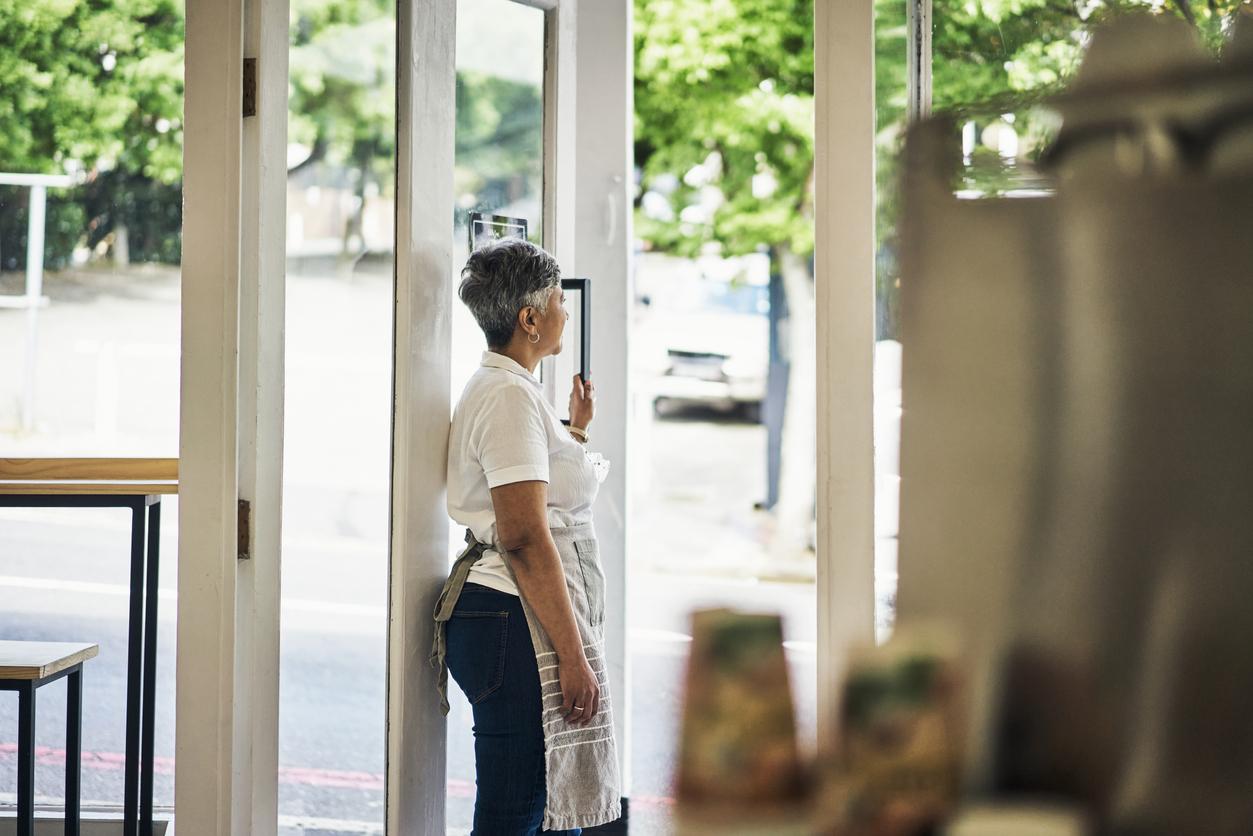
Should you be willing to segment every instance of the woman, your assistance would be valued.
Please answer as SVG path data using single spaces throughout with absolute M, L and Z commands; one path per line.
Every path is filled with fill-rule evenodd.
M 604 587 L 591 511 L 598 488 L 597 472 L 584 448 L 595 409 L 595 387 L 576 375 L 570 399 L 570 425 L 563 426 L 533 374 L 542 358 L 560 353 L 567 316 L 557 262 L 541 248 L 520 239 L 503 239 L 472 254 L 463 270 L 459 293 L 485 334 L 488 348 L 455 409 L 449 441 L 448 506 L 450 517 L 467 528 L 467 548 L 457 560 L 437 606 L 434 663 L 439 666 L 443 709 L 447 713 L 446 673 L 450 673 L 473 707 L 477 787 L 473 834 L 483 836 L 546 833 L 579 834 L 580 829 L 611 821 L 620 816 L 620 787 L 603 652 Z

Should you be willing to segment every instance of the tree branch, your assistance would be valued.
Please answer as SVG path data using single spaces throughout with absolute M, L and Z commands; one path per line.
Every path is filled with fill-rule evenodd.
M 320 136 L 315 140 L 314 145 L 308 157 L 296 165 L 288 169 L 287 174 L 289 177 L 307 167 L 312 165 L 320 160 L 324 157 L 327 150 L 328 144 L 324 138 Z
M 1187 22 L 1194 27 L 1198 25 L 1193 11 L 1190 4 L 1190 0 L 1175 0 L 1176 5 Z

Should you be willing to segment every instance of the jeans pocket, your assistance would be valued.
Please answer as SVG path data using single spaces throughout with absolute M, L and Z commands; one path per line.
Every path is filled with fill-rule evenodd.
M 447 664 L 449 673 L 471 704 L 477 704 L 500 688 L 504 681 L 508 618 L 508 611 L 483 612 L 455 610 L 447 625 Z
M 604 622 L 605 610 L 606 584 L 599 558 L 598 542 L 594 539 L 575 541 L 574 545 L 578 556 L 586 598 L 588 602 L 588 619 L 591 626 L 599 626 Z

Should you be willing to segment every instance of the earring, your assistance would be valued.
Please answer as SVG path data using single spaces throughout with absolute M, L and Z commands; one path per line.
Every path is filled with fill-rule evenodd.
M 537 332 L 532 334 L 528 337 L 528 341 L 532 344 L 536 344 L 540 341 L 540 336 Z

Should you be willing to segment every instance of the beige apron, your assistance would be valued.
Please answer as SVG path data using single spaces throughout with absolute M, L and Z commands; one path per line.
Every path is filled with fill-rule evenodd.
M 604 650 L 605 584 L 593 525 L 589 524 L 551 529 L 561 561 L 574 613 L 589 665 L 598 677 L 601 698 L 600 711 L 588 727 L 567 724 L 561 713 L 562 697 L 559 683 L 557 654 L 525 597 L 520 596 L 536 656 L 541 686 L 547 793 L 543 830 L 561 830 L 592 827 L 619 819 L 621 812 L 621 789 Z M 430 662 L 439 672 L 439 688 L 442 711 L 448 714 L 446 648 L 446 628 L 473 565 L 489 547 L 500 552 L 512 571 L 508 552 L 479 542 L 466 530 L 467 548 L 458 556 L 436 606 L 434 639 Z

